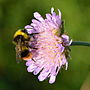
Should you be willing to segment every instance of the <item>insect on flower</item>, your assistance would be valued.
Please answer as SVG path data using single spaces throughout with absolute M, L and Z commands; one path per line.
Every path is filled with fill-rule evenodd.
M 46 14 L 46 18 L 45 19 L 37 12 L 34 13 L 34 15 L 35 19 L 32 19 L 32 23 L 29 25 L 25 26 L 25 30 L 24 31 L 22 30 L 18 32 L 18 30 L 14 36 L 14 40 L 13 40 L 16 44 L 16 52 L 18 57 L 23 59 L 26 60 L 27 71 L 29 72 L 33 72 L 34 75 L 39 75 L 38 77 L 39 81 L 42 81 L 48 78 L 50 78 L 49 81 L 49 83 L 54 83 L 57 75 L 61 68 L 64 66 L 66 67 L 66 71 L 67 70 L 68 64 L 67 57 L 69 56 L 68 51 L 69 53 L 69 47 L 71 43 L 71 42 L 68 35 L 64 34 L 63 21 L 61 19 L 61 13 L 59 9 L 58 8 L 59 15 L 58 15 L 54 12 L 54 8 L 51 8 L 51 14 Z M 26 58 L 28 55 L 29 54 L 30 54 L 29 58 Z M 28 52 L 29 53 L 27 55 L 26 49 Z M 23 56 L 24 55 L 26 56 Z
M 30 34 L 30 36 L 27 31 L 28 30 L 23 29 L 25 30 L 20 30 L 16 31 L 16 34 L 15 32 L 13 42 L 16 46 L 15 48 L 16 52 L 16 59 L 18 63 L 19 63 L 21 59 L 26 60 L 33 58 L 32 57 L 32 53 L 30 51 L 31 47 L 33 49 L 37 49 L 33 47 L 33 48 L 29 45 L 29 41 L 33 41 L 32 40 L 34 34 Z

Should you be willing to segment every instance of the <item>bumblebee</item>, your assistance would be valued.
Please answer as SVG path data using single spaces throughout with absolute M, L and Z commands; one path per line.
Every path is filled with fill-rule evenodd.
M 17 31 L 14 35 L 13 40 L 13 44 L 17 45 L 16 46 L 15 48 L 16 52 L 16 59 L 18 63 L 19 63 L 21 59 L 26 60 L 31 59 L 32 58 L 32 54 L 29 49 L 30 49 L 29 43 L 30 39 L 30 35 L 28 34 L 27 30 L 23 29 L 25 30 L 21 30 L 21 29 Z

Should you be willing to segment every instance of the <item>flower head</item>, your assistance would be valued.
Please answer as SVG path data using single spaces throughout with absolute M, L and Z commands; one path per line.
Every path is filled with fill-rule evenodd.
M 51 8 L 51 14 L 46 14 L 46 18 L 45 19 L 37 12 L 34 13 L 34 15 L 35 19 L 32 19 L 32 23 L 29 25 L 25 26 L 25 28 L 28 32 L 29 34 L 33 34 L 32 41 L 30 41 L 30 46 L 34 48 L 30 48 L 30 52 L 31 52 L 33 56 L 32 55 L 32 59 L 28 60 L 27 59 L 26 66 L 28 66 L 27 71 L 29 72 L 33 72 L 34 75 L 40 74 L 39 75 L 38 77 L 39 81 L 42 81 L 48 78 L 50 78 L 49 81 L 49 83 L 54 83 L 57 75 L 60 69 L 65 65 L 67 70 L 68 65 L 67 56 L 66 57 L 67 53 L 66 55 L 67 52 L 66 47 L 68 47 L 70 45 L 69 36 L 68 36 L 63 33 L 61 35 L 62 26 L 61 13 L 59 9 L 58 8 L 59 15 L 58 15 L 54 12 L 54 8 Z

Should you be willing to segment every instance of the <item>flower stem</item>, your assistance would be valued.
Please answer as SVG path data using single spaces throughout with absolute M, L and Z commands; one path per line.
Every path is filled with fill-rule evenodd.
M 90 48 L 90 42 L 86 42 L 78 41 L 73 41 L 71 44 L 71 46 L 89 46 Z

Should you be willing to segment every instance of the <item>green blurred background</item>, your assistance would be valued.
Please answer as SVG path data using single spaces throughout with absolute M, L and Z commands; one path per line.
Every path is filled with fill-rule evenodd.
M 65 28 L 67 33 L 68 31 L 68 35 L 75 41 L 85 41 L 90 42 L 90 0 L 0 0 L 0 90 L 51 90 L 49 89 L 56 90 L 90 90 L 90 49 L 89 47 L 77 46 L 72 46 L 71 49 L 71 57 L 72 57 L 69 61 L 69 67 L 67 71 L 66 72 L 63 68 L 61 71 L 62 72 L 58 74 L 56 82 L 53 84 L 52 85 L 48 83 L 48 80 L 41 82 L 38 81 L 37 76 L 35 76 L 31 73 L 28 73 L 26 70 L 25 62 L 23 61 L 22 63 L 18 64 L 16 63 L 15 48 L 14 50 L 15 46 L 12 44 L 13 34 L 18 30 L 16 29 L 24 28 L 24 26 L 31 23 L 31 19 L 33 18 L 33 14 L 36 10 L 37 11 L 44 17 L 45 17 L 45 14 L 50 12 L 50 8 L 53 7 L 57 10 L 58 7 L 61 11 L 63 20 L 65 20 Z

